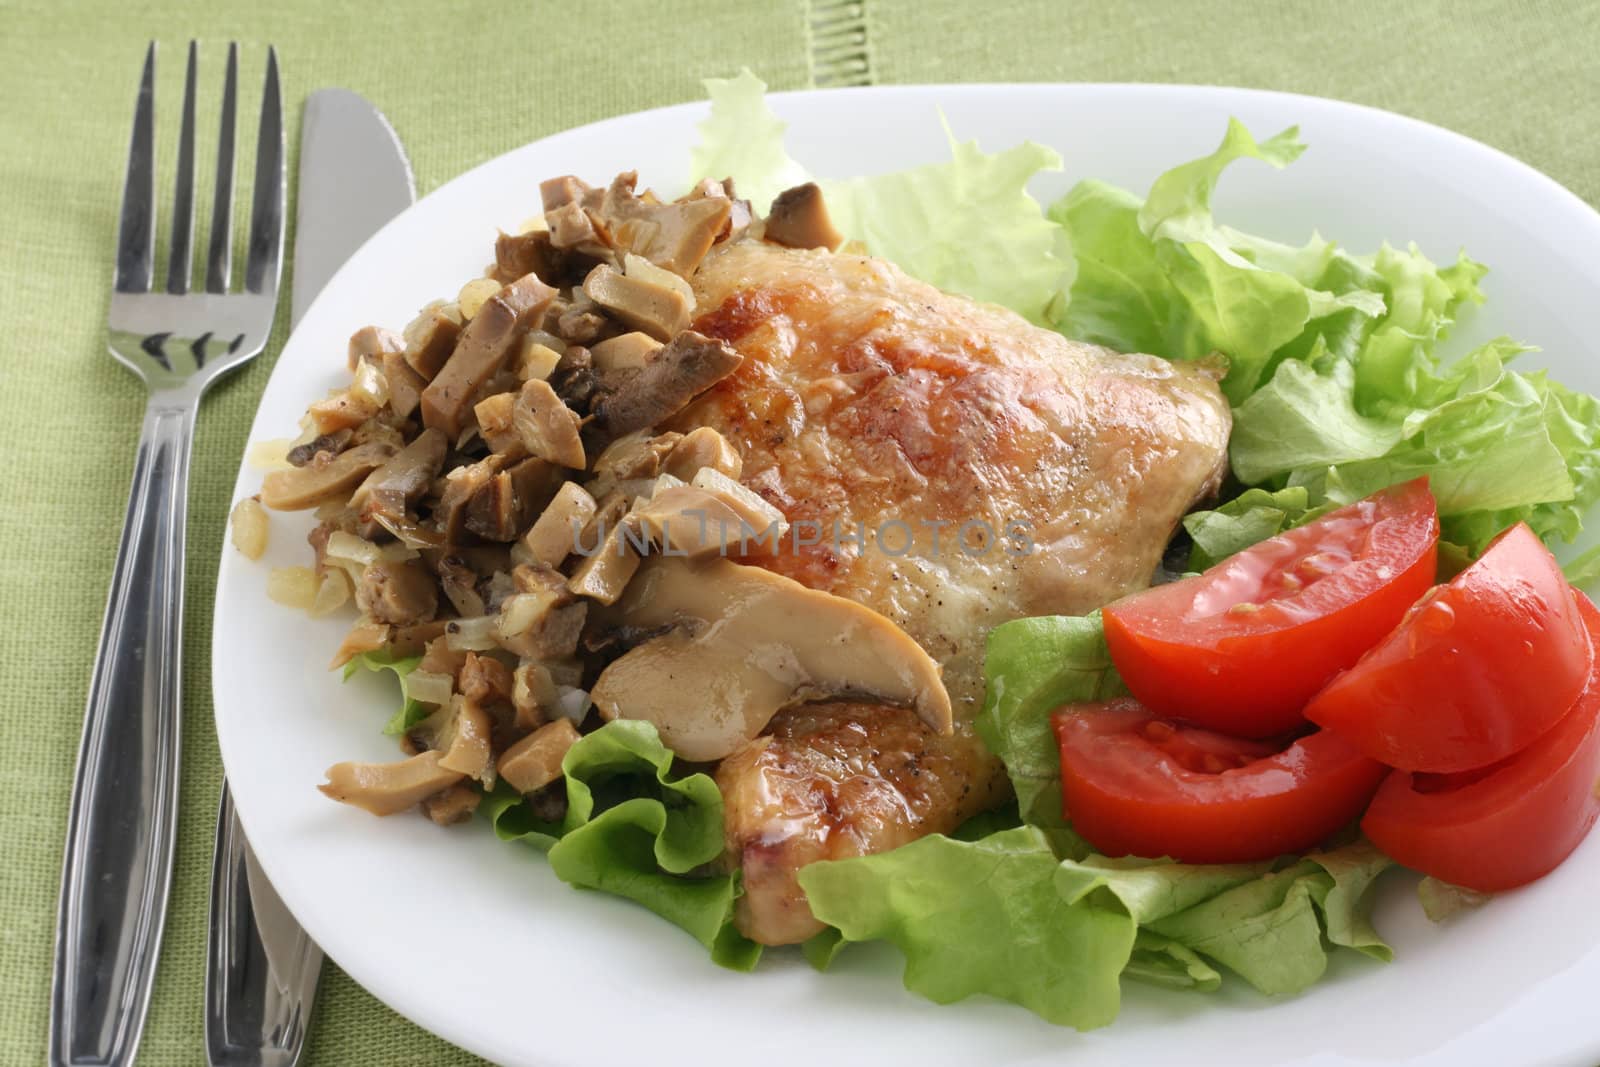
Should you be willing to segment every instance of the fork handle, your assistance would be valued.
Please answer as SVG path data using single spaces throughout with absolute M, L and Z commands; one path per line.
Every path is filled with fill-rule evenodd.
M 171 882 L 178 793 L 182 622 L 187 484 L 195 405 L 155 394 L 147 410 L 135 461 L 131 491 L 90 686 L 69 816 L 56 935 L 51 1007 L 50 1064 L 65 1067 L 132 1064 L 149 1003 Z

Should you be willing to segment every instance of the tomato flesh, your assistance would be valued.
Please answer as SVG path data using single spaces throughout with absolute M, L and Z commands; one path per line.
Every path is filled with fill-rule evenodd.
M 1386 490 L 1232 556 L 1202 574 L 1135 594 L 1103 609 L 1105 633 L 1112 660 L 1134 697 L 1160 714 L 1237 735 L 1260 738 L 1281 735 L 1302 725 L 1304 703 L 1340 670 L 1347 668 L 1394 626 L 1434 581 L 1438 527 L 1436 505 L 1424 478 Z
M 1388 770 L 1326 730 L 1295 740 L 1287 746 L 1236 738 L 1166 720 L 1134 700 L 1120 699 L 1105 703 L 1070 706 L 1055 713 L 1053 723 L 1061 753 L 1064 813 L 1076 831 L 1105 855 L 1167 856 L 1189 863 L 1218 863 L 1262 860 L 1312 847 L 1357 819 Z
M 1600 669 L 1591 666 L 1585 689 L 1558 723 L 1523 751 L 1485 770 L 1443 776 L 1394 771 L 1383 783 L 1362 822 L 1363 831 L 1383 851 L 1401 863 L 1456 885 L 1484 892 L 1501 891 L 1531 882 L 1554 869 L 1576 848 L 1600 816 Z M 1600 641 L 1600 612 L 1582 595 L 1578 597 L 1579 612 L 1592 641 Z
M 1594 656 L 1574 595 L 1553 556 L 1526 524 L 1518 524 L 1492 543 L 1478 560 L 1419 602 L 1397 628 L 1313 699 L 1304 712 L 1309 719 L 1344 736 L 1368 755 L 1401 770 L 1453 773 L 1491 765 L 1525 748 L 1559 721 L 1586 686 Z

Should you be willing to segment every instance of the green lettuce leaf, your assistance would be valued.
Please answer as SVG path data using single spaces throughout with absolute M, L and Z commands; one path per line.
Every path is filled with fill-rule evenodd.
M 787 125 L 773 113 L 765 98 L 766 85 L 747 68 L 731 79 L 706 78 L 703 83 L 711 102 L 709 117 L 698 125 L 700 139 L 691 149 L 691 170 L 694 180 L 734 178 L 736 194 L 750 201 L 755 210 L 764 215 L 773 198 L 783 190 L 810 180 L 807 170 L 789 156 L 782 142 Z
M 1291 486 L 1280 490 L 1249 489 L 1214 510 L 1190 513 L 1182 521 L 1193 543 L 1188 564 L 1192 571 L 1204 571 L 1224 559 L 1260 541 L 1270 538 L 1316 517 L 1328 510 L 1332 505 L 1312 507 L 1307 489 L 1302 486 Z
M 1098 613 L 1083 617 L 1052 616 L 1017 620 L 996 627 L 989 634 L 985 664 L 986 702 L 977 722 L 981 738 L 1006 765 L 1023 821 L 1039 827 L 1063 829 L 1059 757 L 1049 715 L 1063 704 L 1104 700 L 1127 692 L 1112 666 Z M 1063 854 L 1086 854 L 1088 847 L 1063 837 Z
M 1121 1003 L 1119 977 L 1134 947 L 1136 925 L 1114 901 L 1085 900 L 1069 906 L 1054 887 L 1058 862 L 1048 839 L 1037 827 L 1019 827 L 965 843 L 934 834 L 880 855 L 811 864 L 799 876 L 815 915 L 836 929 L 843 941 L 889 940 L 906 955 L 905 986 L 940 1004 L 979 994 L 1010 1000 L 1057 1024 L 1087 1030 L 1113 1021 Z
M 407 676 L 420 664 L 421 656 L 397 657 L 382 650 L 358 654 L 346 663 L 343 669 L 342 679 L 347 681 L 361 670 L 376 672 L 387 670 L 394 672 L 400 684 L 402 692 L 402 705 L 385 725 L 383 732 L 387 735 L 397 736 L 405 733 L 422 721 L 434 710 L 432 706 L 412 698 L 407 687 Z
M 501 786 L 479 806 L 502 839 L 522 841 L 548 853 L 552 870 L 567 883 L 632 899 L 684 929 L 709 949 L 714 960 L 733 969 L 750 970 L 759 958 L 761 947 L 741 937 L 733 927 L 734 903 L 740 890 L 734 875 L 701 873 L 723 853 L 722 797 L 712 778 L 700 772 L 681 776 L 674 770 L 672 753 L 662 744 L 652 723 L 618 719 L 579 739 L 564 758 L 566 814 L 559 824 L 540 820 L 527 800 Z
M 1044 216 L 1041 205 L 1025 192 L 1028 181 L 1041 170 L 1059 170 L 1063 162 L 1055 151 L 1030 142 L 991 155 L 980 150 L 974 142 L 958 142 L 946 127 L 952 159 L 892 173 L 839 180 L 819 179 L 832 220 L 839 232 L 913 275 L 941 288 L 1012 308 L 1038 323 L 1063 301 L 1071 276 L 1072 262 L 1062 230 Z M 693 179 L 734 177 L 736 190 L 762 212 L 779 191 L 811 179 L 804 168 L 789 156 L 782 143 L 785 124 L 774 115 L 763 96 L 765 85 L 746 69 L 737 78 L 706 80 L 712 107 L 690 156 Z

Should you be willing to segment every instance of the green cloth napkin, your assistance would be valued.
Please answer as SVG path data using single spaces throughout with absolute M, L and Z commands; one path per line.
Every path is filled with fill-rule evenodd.
M 1258 86 L 1331 96 L 1397 110 L 1456 129 L 1525 159 L 1596 204 L 1600 196 L 1600 8 L 1587 3 L 1355 0 L 1339 4 L 1088 2 L 935 3 L 930 0 L 690 0 L 469 5 L 283 0 L 263 4 L 198 0 L 82 0 L 70 5 L 0 0 L 0 458 L 0 597 L 9 619 L 0 632 L 0 796 L 5 797 L 0 882 L 0 1063 L 39 1062 L 46 1044 L 49 972 L 62 838 L 87 680 L 123 512 L 143 393 L 104 353 L 105 316 L 121 178 L 139 62 L 149 39 L 163 42 L 161 152 L 171 168 L 184 41 L 202 41 L 201 159 L 211 144 L 220 59 L 227 39 L 242 42 L 243 121 L 251 124 L 266 42 L 278 46 L 294 144 L 303 95 L 325 85 L 358 89 L 388 114 L 409 150 L 421 194 L 476 163 L 565 127 L 700 95 L 698 79 L 751 66 L 777 90 L 825 84 L 963 81 L 1171 81 Z M 220 771 L 211 719 L 209 641 L 214 576 L 232 483 L 251 417 L 284 336 L 286 309 L 267 354 L 216 389 L 200 412 L 191 494 L 183 780 L 176 882 L 141 1062 L 194 1064 L 202 1059 L 201 995 L 212 834 Z M 446 1064 L 477 1062 L 391 1013 L 330 965 L 306 1062 L 313 1065 Z M 527 1045 L 540 1048 L 535 1011 Z

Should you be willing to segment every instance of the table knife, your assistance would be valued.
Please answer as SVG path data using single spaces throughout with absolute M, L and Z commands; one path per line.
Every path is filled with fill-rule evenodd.
M 238 822 L 229 791 L 224 782 L 215 844 L 208 950 L 205 1027 L 208 1062 L 213 1067 L 294 1067 L 303 1051 L 324 956 L 291 915 L 262 872 Z M 343 89 L 323 89 L 308 96 L 303 117 L 297 191 L 296 235 L 292 258 L 291 327 L 296 324 L 330 277 L 374 232 L 415 200 L 413 177 L 401 143 L 385 117 L 360 95 Z

